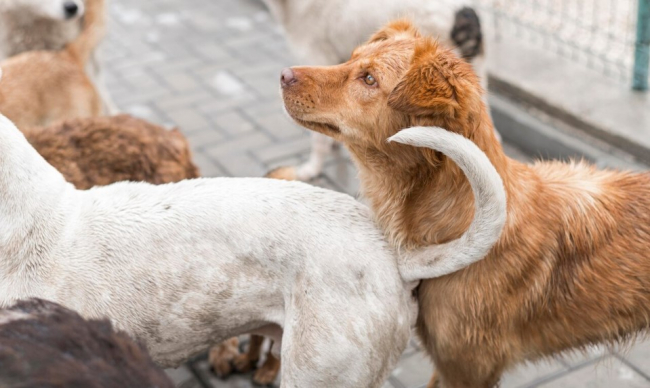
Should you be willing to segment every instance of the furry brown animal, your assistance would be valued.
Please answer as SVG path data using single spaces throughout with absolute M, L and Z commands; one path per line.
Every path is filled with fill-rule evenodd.
M 248 350 L 243 353 L 239 353 L 239 339 L 235 337 L 223 342 L 220 344 L 211 348 L 209 352 L 209 361 L 212 371 L 221 378 L 226 377 L 231 374 L 234 370 L 241 373 L 246 373 L 255 368 L 259 362 L 262 355 L 264 337 L 257 335 L 251 335 Z M 276 379 L 280 371 L 281 364 L 279 359 L 269 349 L 265 354 L 265 360 L 263 364 L 255 370 L 252 379 L 255 384 L 265 386 L 273 383 Z
M 85 320 L 78 314 L 57 304 L 38 299 L 20 302 L 11 308 L 0 311 L 0 386 L 7 388 L 39 388 L 43 387 L 58 388 L 109 388 L 142 387 L 172 388 L 173 384 L 161 369 L 156 366 L 144 348 L 137 344 L 124 333 L 114 331 L 108 320 Z
M 105 7 L 105 0 L 95 0 L 88 2 L 82 33 L 62 51 L 34 51 L 26 52 L 10 58 L 0 63 L 2 74 L 0 81 L 0 112 L 9 118 L 20 128 L 49 125 L 57 121 L 74 118 L 98 116 L 102 114 L 102 101 L 98 92 L 93 83 L 86 73 L 85 68 L 94 50 L 105 35 L 106 16 Z
M 193 164 L 188 143 L 179 130 L 170 130 L 127 115 L 70 120 L 47 128 L 32 128 L 24 131 L 26 138 L 43 157 L 63 174 L 66 179 L 80 189 L 87 189 L 94 186 L 110 184 L 119 181 L 144 181 L 155 184 L 161 184 L 199 177 L 198 168 Z
M 503 179 L 508 197 L 508 220 L 500 239 L 485 259 L 451 275 L 424 281 L 419 289 L 420 311 L 417 329 L 438 370 L 428 387 L 489 387 L 497 385 L 504 371 L 523 361 L 534 361 L 561 352 L 600 343 L 613 343 L 627 340 L 650 328 L 650 260 L 647 253 L 650 243 L 650 173 L 602 171 L 586 163 L 538 162 L 529 166 L 507 158 L 495 137 L 476 75 L 467 64 L 429 38 L 422 38 L 411 24 L 401 20 L 386 27 L 354 52 L 350 61 L 340 66 L 314 68 L 299 67 L 283 71 L 283 98 L 288 112 L 298 123 L 346 143 L 359 169 L 363 193 L 370 201 L 379 222 L 395 245 L 408 249 L 446 242 L 459 237 L 467 228 L 474 214 L 473 198 L 468 181 L 456 165 L 439 153 L 385 142 L 388 137 L 409 126 L 440 126 L 471 139 L 485 152 Z

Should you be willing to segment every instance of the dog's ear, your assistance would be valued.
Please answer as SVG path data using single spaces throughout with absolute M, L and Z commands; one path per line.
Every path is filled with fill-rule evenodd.
M 457 81 L 454 71 L 456 59 L 451 52 L 438 47 L 436 42 L 429 39 L 421 39 L 416 46 L 410 66 L 406 74 L 390 94 L 388 100 L 388 105 L 395 110 L 418 116 L 443 115 L 453 116 L 459 107 L 457 92 Z
M 381 41 L 383 41 L 402 36 L 406 38 L 419 38 L 420 34 L 418 30 L 409 19 L 399 19 L 389 23 L 371 37 L 367 43 L 371 43 Z

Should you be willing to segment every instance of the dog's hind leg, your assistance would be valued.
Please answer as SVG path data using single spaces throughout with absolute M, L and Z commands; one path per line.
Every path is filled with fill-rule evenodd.
M 257 335 L 251 335 L 248 351 L 245 353 L 237 355 L 234 359 L 233 362 L 235 368 L 238 372 L 245 373 L 249 371 L 254 368 L 257 364 L 260 358 L 262 345 L 263 345 L 264 337 Z
M 263 385 L 268 385 L 273 383 L 276 379 L 280 370 L 281 362 L 280 364 L 280 359 L 275 357 L 271 351 L 271 348 L 267 353 L 267 357 L 264 363 L 255 373 L 253 377 L 254 384 Z

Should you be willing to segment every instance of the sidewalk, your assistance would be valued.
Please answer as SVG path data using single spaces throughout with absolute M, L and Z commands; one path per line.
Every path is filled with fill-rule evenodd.
M 272 168 L 306 160 L 310 145 L 308 133 L 291 122 L 283 113 L 279 93 L 279 73 L 283 67 L 295 64 L 277 27 L 259 0 L 112 0 L 110 33 L 105 45 L 104 61 L 109 87 L 118 106 L 124 111 L 157 123 L 180 127 L 191 143 L 195 158 L 204 176 L 260 176 Z M 650 343 L 641 343 L 624 355 L 599 348 L 572 358 L 558 358 L 537 366 L 526 366 L 508 374 L 503 382 L 502 387 L 650 387 Z M 385 388 L 417 388 L 425 386 L 432 373 L 432 365 L 413 340 Z M 170 373 L 180 387 L 251 388 L 250 375 L 238 376 L 222 381 L 213 376 L 203 358 Z M 356 195 L 358 188 L 355 169 L 342 148 L 329 161 L 324 175 L 315 181 L 317 185 Z M 527 160 L 526 156 L 510 146 L 507 151 L 516 158 Z

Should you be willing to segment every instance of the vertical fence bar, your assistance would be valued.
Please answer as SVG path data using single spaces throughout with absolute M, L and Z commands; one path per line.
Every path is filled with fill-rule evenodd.
M 636 39 L 633 84 L 633 90 L 648 91 L 650 57 L 650 0 L 638 0 L 637 34 Z

